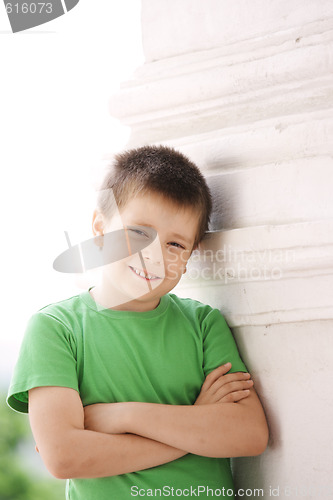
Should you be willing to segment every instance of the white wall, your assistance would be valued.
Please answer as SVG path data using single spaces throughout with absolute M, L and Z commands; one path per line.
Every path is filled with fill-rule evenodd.
M 211 229 L 218 230 L 202 244 L 200 257 L 196 254 L 187 277 L 178 289 L 178 294 L 197 298 L 220 308 L 231 326 L 243 357 L 251 373 L 268 417 L 271 437 L 268 449 L 261 457 L 236 459 L 233 464 L 237 488 L 263 488 L 265 500 L 274 496 L 295 499 L 333 499 L 333 486 L 331 479 L 333 435 L 332 426 L 333 408 L 331 384 L 333 372 L 331 357 L 333 350 L 333 203 L 332 199 L 333 107 L 332 79 L 333 61 L 333 2 L 326 0 L 241 0 L 234 2 L 230 0 L 142 0 L 143 43 L 147 62 L 110 102 L 111 113 L 132 128 L 130 146 L 153 142 L 170 144 L 189 155 L 204 171 L 213 192 L 215 206 Z M 248 490 L 246 498 L 257 498 L 261 493 Z

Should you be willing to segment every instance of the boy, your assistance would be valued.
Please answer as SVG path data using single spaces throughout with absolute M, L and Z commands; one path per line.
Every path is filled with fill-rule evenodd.
M 233 486 L 228 457 L 261 454 L 266 447 L 268 435 L 264 413 L 240 358 L 230 331 L 219 311 L 190 299 L 181 299 L 169 293 L 180 280 L 192 251 L 198 245 L 208 227 L 211 205 L 209 190 L 198 168 L 183 155 L 167 147 L 148 146 L 120 154 L 105 179 L 93 218 L 93 234 L 103 241 L 103 234 L 123 228 L 144 238 L 152 228 L 159 237 L 140 252 L 103 267 L 101 283 L 74 297 L 45 307 L 33 316 L 29 323 L 9 392 L 8 402 L 16 410 L 29 412 L 31 427 L 45 465 L 58 478 L 70 478 L 67 487 L 67 499 L 128 500 L 134 496 L 200 496 L 205 499 L 213 495 L 232 497 Z M 111 189 L 119 211 L 118 216 L 108 193 Z

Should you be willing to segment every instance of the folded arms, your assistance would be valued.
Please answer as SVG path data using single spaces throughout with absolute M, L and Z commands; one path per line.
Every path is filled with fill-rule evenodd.
M 58 387 L 39 387 L 29 391 L 29 413 L 32 430 L 39 450 L 46 466 L 52 474 L 59 478 L 78 477 L 103 477 L 141 470 L 170 462 L 189 453 L 213 457 L 251 456 L 261 454 L 267 446 L 268 430 L 264 412 L 250 380 L 249 374 L 238 373 L 228 374 L 230 363 L 217 368 L 207 376 L 194 406 L 184 406 L 129 402 L 125 403 L 97 404 L 83 408 L 79 395 L 74 389 Z

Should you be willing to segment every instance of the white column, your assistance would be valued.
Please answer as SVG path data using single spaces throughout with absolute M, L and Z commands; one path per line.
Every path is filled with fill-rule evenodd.
M 200 254 L 195 253 L 187 276 L 177 290 L 178 295 L 194 297 L 219 308 L 228 320 L 266 411 L 270 427 L 270 445 L 261 457 L 235 459 L 233 465 L 237 488 L 263 488 L 264 496 L 259 491 L 246 498 L 296 498 L 325 500 L 333 497 L 333 484 L 331 479 L 333 438 L 332 364 L 333 342 L 333 78 L 333 2 L 329 0 L 236 0 L 142 0 L 143 42 L 147 61 L 110 101 L 111 114 L 132 128 L 129 146 L 157 143 L 169 144 L 184 152 L 199 165 L 206 175 L 214 197 L 214 211 L 211 228 L 217 231 L 203 242 Z

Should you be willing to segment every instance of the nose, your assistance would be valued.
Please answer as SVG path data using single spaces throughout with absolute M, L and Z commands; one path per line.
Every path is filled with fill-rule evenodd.
M 158 235 L 157 235 L 156 239 L 148 246 L 141 251 L 141 253 L 144 259 L 154 264 L 159 265 L 163 262 L 163 254 L 161 244 Z

